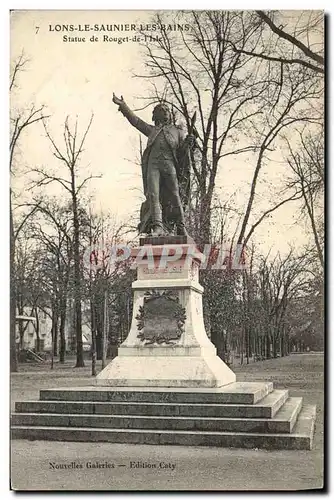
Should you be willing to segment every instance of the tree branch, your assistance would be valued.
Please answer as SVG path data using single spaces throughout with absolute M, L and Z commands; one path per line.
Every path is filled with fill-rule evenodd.
M 270 17 L 265 14 L 264 11 L 258 10 L 256 12 L 259 17 L 269 26 L 271 30 L 281 38 L 285 39 L 298 48 L 308 57 L 315 61 L 319 64 L 324 65 L 324 58 L 314 52 L 308 47 L 300 41 L 295 37 L 287 33 L 282 29 L 274 24 Z

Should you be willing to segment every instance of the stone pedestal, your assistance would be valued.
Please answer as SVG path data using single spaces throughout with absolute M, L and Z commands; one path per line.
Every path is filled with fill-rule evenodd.
M 127 338 L 119 348 L 118 355 L 96 378 L 96 384 L 102 386 L 188 388 L 211 388 L 224 386 L 236 381 L 235 373 L 216 355 L 216 349 L 207 336 L 203 321 L 202 298 L 203 288 L 199 283 L 199 268 L 203 255 L 197 250 L 193 241 L 186 237 L 178 237 L 148 238 L 141 239 L 141 246 L 133 251 L 137 264 L 137 279 L 132 285 L 134 293 L 134 304 L 131 328 Z
M 216 351 L 205 332 L 202 311 L 202 289 L 198 281 L 198 271 L 202 256 L 187 238 L 168 239 L 169 246 L 159 239 L 141 241 L 142 246 L 134 252 L 141 255 L 147 244 L 148 257 L 138 262 L 137 280 L 133 283 L 134 305 L 132 324 L 128 337 L 119 349 L 119 355 L 97 376 L 95 386 L 58 388 L 41 390 L 39 401 L 16 402 L 12 422 L 12 437 L 17 439 L 123 443 L 139 444 L 197 446 L 303 450 L 311 450 L 314 433 L 316 409 L 315 405 L 303 405 L 302 397 L 290 397 L 287 390 L 274 389 L 272 382 L 235 382 L 235 375 L 216 355 Z M 174 260 L 168 260 L 166 267 L 160 266 L 162 256 L 168 256 L 174 243 Z

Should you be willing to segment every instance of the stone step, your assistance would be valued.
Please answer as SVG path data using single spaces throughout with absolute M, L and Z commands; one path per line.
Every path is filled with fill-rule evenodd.
M 274 390 L 259 402 L 253 405 L 233 404 L 216 404 L 156 403 L 132 402 L 88 402 L 66 401 L 56 401 L 46 400 L 38 401 L 16 402 L 15 407 L 17 413 L 82 414 L 111 415 L 126 415 L 163 416 L 167 417 L 174 416 L 243 418 L 272 418 L 285 402 L 288 397 L 288 390 Z
M 311 449 L 314 430 L 315 406 L 308 405 L 302 408 L 296 423 L 293 433 L 280 434 L 248 433 L 201 431 L 170 430 L 122 429 L 108 429 L 81 427 L 19 426 L 12 426 L 12 439 L 71 441 L 96 442 L 130 443 L 135 444 L 166 445 L 200 446 L 223 447 L 277 449 Z
M 204 417 L 196 417 L 168 416 L 112 415 L 81 414 L 33 413 L 17 413 L 12 415 L 12 425 L 17 426 L 38 426 L 43 427 L 47 426 L 58 427 L 104 428 L 170 430 L 226 431 L 233 432 L 282 433 L 290 433 L 296 421 L 297 417 L 302 405 L 302 398 L 289 398 L 273 419 L 226 418 Z
M 117 402 L 184 403 L 250 404 L 254 404 L 258 402 L 273 391 L 273 382 L 235 382 L 223 387 L 217 388 L 180 389 L 176 388 L 168 388 L 164 389 L 160 388 L 114 388 L 97 386 L 72 388 L 63 388 L 43 390 L 40 391 L 40 399 L 44 401 L 61 401 L 106 402 L 110 401 Z

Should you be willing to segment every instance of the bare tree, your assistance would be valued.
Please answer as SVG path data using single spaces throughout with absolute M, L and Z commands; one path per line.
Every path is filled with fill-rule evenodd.
M 17 310 L 19 316 L 32 316 L 36 303 L 32 292 L 34 288 L 36 288 L 37 269 L 38 269 L 41 252 L 36 247 L 33 240 L 28 233 L 27 228 L 21 232 L 20 238 L 19 235 L 16 240 L 15 265 L 16 306 Z M 24 335 L 29 323 L 25 322 L 19 321 L 18 325 L 20 345 L 21 350 L 23 347 L 23 341 Z M 30 313 L 26 312 L 30 309 Z
M 68 295 L 73 259 L 73 247 L 72 236 L 73 232 L 72 221 L 72 212 L 70 204 L 61 205 L 55 200 L 49 199 L 45 199 L 39 203 L 39 217 L 32 220 L 29 228 L 31 235 L 47 259 L 51 260 L 51 266 L 43 268 L 46 273 L 44 280 L 49 276 L 49 283 L 53 283 L 52 288 L 53 299 L 50 303 L 50 309 L 54 311 L 52 319 L 56 326 L 53 330 L 54 332 L 54 338 L 53 355 L 58 356 L 58 323 L 59 325 L 59 360 L 62 364 L 65 359 L 66 344 L 65 337 L 65 329 Z
M 10 367 L 11 371 L 17 371 L 16 334 L 16 294 L 15 271 L 15 241 L 24 224 L 31 214 L 35 212 L 35 206 L 32 211 L 27 214 L 16 229 L 14 227 L 12 189 L 10 186 Z M 45 118 L 43 106 L 36 108 L 32 105 L 27 111 L 21 110 L 14 110 L 14 107 L 11 105 L 10 126 L 11 124 L 9 149 L 10 173 L 14 176 L 14 166 L 16 154 L 22 135 L 30 126 L 37 123 Z M 11 92 L 15 89 L 19 75 L 24 69 L 28 61 L 23 52 L 20 56 L 14 63 L 11 73 L 9 88 Z M 11 103 L 12 105 L 12 95 L 11 97 Z
M 287 308 L 293 299 L 306 293 L 309 286 L 309 279 L 307 267 L 307 254 L 294 255 L 292 248 L 287 255 L 283 256 L 277 254 L 273 260 L 269 261 L 268 256 L 261 259 L 258 276 L 259 276 L 259 295 L 261 302 L 262 314 L 265 320 L 264 325 L 266 329 L 266 358 L 271 357 L 271 349 L 275 358 L 278 352 L 283 350 L 282 345 L 287 342 L 285 325 L 286 321 Z
M 124 328 L 127 334 L 130 326 L 127 312 L 119 305 L 127 291 L 131 297 L 131 281 L 127 280 L 123 287 L 122 280 L 127 263 L 112 262 L 111 257 L 112 247 L 124 241 L 127 229 L 125 224 L 118 225 L 115 219 L 110 214 L 94 213 L 90 208 L 88 223 L 89 227 L 87 237 L 90 251 L 89 256 L 89 261 L 85 260 L 89 267 L 85 269 L 87 298 L 90 304 L 90 318 L 92 337 L 92 375 L 96 375 L 96 360 L 102 359 L 102 367 L 105 362 L 108 348 L 108 338 L 113 325 L 109 319 L 119 312 L 121 320 L 117 328 L 117 337 L 121 335 Z
M 60 184 L 70 196 L 72 205 L 73 229 L 73 250 L 74 272 L 74 297 L 75 319 L 76 343 L 77 354 L 76 367 L 80 367 L 84 366 L 83 354 L 82 331 L 81 286 L 80 253 L 80 229 L 79 206 L 79 195 L 83 188 L 91 179 L 102 177 L 95 175 L 90 175 L 81 180 L 78 177 L 79 163 L 84 149 L 84 145 L 93 120 L 93 114 L 80 139 L 78 132 L 78 121 L 76 120 L 73 130 L 69 124 L 69 117 L 65 119 L 63 138 L 64 136 L 64 145 L 62 148 L 57 145 L 44 122 L 45 132 L 52 146 L 53 154 L 65 167 L 67 174 L 67 178 L 62 177 L 57 174 L 54 175 L 43 169 L 38 168 L 33 170 L 38 176 L 38 180 L 34 181 L 32 187 L 37 187 L 46 186 L 54 182 Z
M 303 204 L 303 211 L 305 211 L 311 227 L 315 246 L 320 265 L 324 269 L 324 254 L 323 256 L 324 240 L 323 213 L 324 207 L 324 145 L 323 128 L 319 133 L 301 132 L 299 135 L 299 148 L 292 147 L 289 140 L 286 139 L 289 153 L 287 160 L 293 174 L 287 184 L 287 188 L 300 191 Z

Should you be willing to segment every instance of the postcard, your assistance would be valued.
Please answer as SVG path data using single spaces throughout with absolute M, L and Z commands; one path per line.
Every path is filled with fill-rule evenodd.
M 281 491 L 319 490 L 324 487 L 324 104 L 324 11 L 204 10 L 123 11 L 119 10 L 13 10 L 10 15 L 10 263 L 11 489 L 17 491 Z

